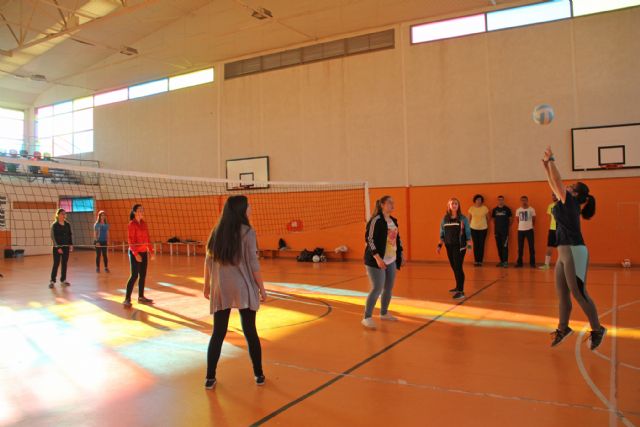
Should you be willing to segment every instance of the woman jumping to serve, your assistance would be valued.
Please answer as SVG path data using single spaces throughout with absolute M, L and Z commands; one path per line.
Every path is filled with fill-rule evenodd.
M 594 351 L 602 342 L 606 333 L 606 328 L 600 324 L 595 304 L 586 291 L 586 278 L 588 266 L 588 250 L 584 242 L 580 225 L 580 216 L 585 219 L 590 219 L 595 214 L 596 200 L 589 192 L 588 186 L 581 182 L 565 186 L 556 167 L 552 151 L 549 146 L 545 152 L 542 160 L 550 187 L 558 199 L 552 210 L 553 215 L 556 221 L 556 238 L 558 254 L 558 259 L 555 269 L 555 279 L 557 292 L 559 299 L 559 322 L 558 327 L 552 335 L 552 347 L 557 345 L 574 332 L 569 326 L 569 320 L 572 308 L 570 294 L 572 294 L 588 318 L 591 328 L 589 340 L 589 348 Z

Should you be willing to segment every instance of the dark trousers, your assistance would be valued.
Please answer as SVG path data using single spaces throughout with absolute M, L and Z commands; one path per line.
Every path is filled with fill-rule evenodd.
M 497 251 L 501 262 L 505 263 L 508 262 L 508 231 L 496 231 L 495 236 Z
M 138 279 L 139 298 L 144 296 L 144 291 L 147 268 L 148 260 L 148 254 L 145 252 L 140 252 L 139 254 L 141 257 L 141 262 L 138 262 L 131 251 L 129 251 L 130 269 L 131 274 L 127 284 L 126 294 L 126 298 L 130 299 L 132 294 L 133 288 Z
M 51 273 L 51 281 L 55 282 L 57 277 L 58 269 L 61 263 L 61 270 L 60 281 L 62 282 L 66 281 L 67 269 L 68 262 L 69 256 L 69 246 L 61 247 L 62 251 L 62 254 L 58 253 L 58 248 L 53 247 L 53 265 Z
M 216 378 L 216 370 L 225 336 L 226 336 L 231 309 L 217 311 L 214 314 L 213 333 L 209 343 L 207 355 L 207 379 L 212 379 Z M 261 346 L 256 327 L 256 312 L 247 308 L 239 310 L 241 319 L 242 329 L 248 345 L 249 354 L 253 365 L 254 376 L 263 376 Z
M 473 243 L 474 261 L 478 263 L 483 263 L 485 244 L 487 233 L 487 229 L 481 230 L 471 229 L 471 234 Z
M 97 242 L 95 247 L 96 251 L 96 267 L 100 269 L 100 259 L 102 255 L 102 257 L 105 269 L 106 268 L 108 268 L 107 242 Z
M 465 275 L 463 269 L 463 265 L 464 259 L 466 252 L 466 248 L 463 250 L 459 250 L 461 249 L 459 245 L 445 245 L 449 262 L 454 274 L 456 282 L 456 289 L 461 292 L 463 292 L 464 288 Z
M 524 244 L 525 239 L 527 240 L 528 244 L 530 259 L 530 266 L 536 266 L 535 259 L 534 234 L 533 228 L 530 230 L 522 231 L 518 230 L 518 255 L 517 264 L 522 266 L 523 262 Z

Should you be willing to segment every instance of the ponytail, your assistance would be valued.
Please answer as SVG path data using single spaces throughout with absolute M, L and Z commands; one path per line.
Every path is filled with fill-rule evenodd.
M 586 198 L 586 203 L 583 207 L 581 211 L 581 214 L 583 218 L 587 220 L 593 217 L 595 213 L 596 209 L 596 201 L 593 195 L 587 195 Z
M 574 190 L 576 194 L 576 198 L 579 204 L 584 206 L 582 207 L 581 214 L 583 218 L 588 220 L 594 216 L 596 209 L 596 201 L 594 196 L 590 195 L 589 191 L 589 187 L 585 184 L 581 182 L 577 182 L 574 187 Z
M 381 199 L 376 200 L 374 210 L 372 214 L 372 218 L 382 213 L 382 205 L 392 197 L 388 195 L 386 195 L 380 198 Z

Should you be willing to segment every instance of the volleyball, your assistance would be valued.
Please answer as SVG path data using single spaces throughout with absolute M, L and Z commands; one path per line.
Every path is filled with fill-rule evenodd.
M 550 124 L 553 120 L 555 115 L 553 108 L 549 105 L 545 104 L 542 104 L 535 107 L 533 113 L 533 119 L 537 124 L 542 125 L 546 125 Z
M 316 255 L 314 255 L 312 259 L 313 262 L 316 263 L 320 262 L 321 260 L 320 256 Z

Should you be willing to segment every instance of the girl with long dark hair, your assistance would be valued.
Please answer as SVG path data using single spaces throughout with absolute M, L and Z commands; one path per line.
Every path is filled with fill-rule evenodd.
M 109 273 L 107 247 L 108 243 L 109 231 L 110 226 L 107 221 L 107 217 L 106 212 L 101 210 L 98 214 L 94 227 L 94 239 L 96 254 L 96 272 L 100 273 L 100 260 L 102 256 L 105 272 Z
M 382 320 L 391 321 L 398 321 L 396 317 L 387 312 L 390 303 L 397 270 L 402 267 L 402 246 L 398 229 L 398 220 L 391 215 L 394 209 L 394 201 L 391 196 L 386 195 L 376 201 L 375 209 L 367 224 L 365 237 L 366 245 L 364 260 L 371 287 L 371 289 L 366 301 L 364 317 L 361 324 L 368 329 L 376 329 L 376 325 L 372 318 L 373 311 L 379 297 L 381 296 L 381 303 L 380 316 Z
M 249 221 L 251 210 L 247 197 L 241 195 L 228 197 L 219 222 L 211 232 L 207 245 L 204 273 L 204 297 L 210 300 L 210 312 L 214 318 L 212 335 L 209 343 L 207 355 L 207 371 L 205 383 L 205 389 L 213 389 L 216 384 L 216 370 L 228 325 L 231 309 L 235 308 L 239 310 L 243 332 L 247 342 L 255 379 L 257 385 L 264 385 L 265 377 L 262 368 L 261 346 L 256 327 L 256 315 L 261 301 L 265 301 L 267 296 L 260 270 L 256 234 Z
M 463 268 L 464 259 L 467 249 L 471 249 L 471 245 L 467 242 L 471 241 L 471 233 L 468 219 L 461 212 L 461 204 L 457 198 L 450 198 L 447 204 L 447 211 L 441 222 L 440 231 L 440 240 L 437 246 L 437 253 L 440 253 L 442 246 L 445 246 L 449 262 L 454 273 L 456 286 L 448 291 L 454 294 L 452 298 L 456 300 L 465 298 L 464 289 L 465 276 Z
M 589 259 L 588 252 L 581 232 L 580 217 L 588 220 L 595 214 L 596 202 L 587 185 L 579 182 L 565 187 L 555 163 L 555 159 L 551 148 L 547 147 L 542 160 L 549 184 L 558 200 L 552 209 L 552 213 L 556 221 L 556 239 L 558 254 L 558 258 L 555 269 L 556 288 L 559 299 L 559 319 L 558 328 L 552 334 L 552 347 L 559 344 L 574 332 L 569 326 L 569 320 L 572 308 L 571 293 L 581 307 L 588 319 L 591 327 L 590 335 L 588 341 L 591 350 L 595 350 L 602 342 L 606 333 L 606 328 L 600 324 L 595 304 L 586 291 L 586 279 Z
M 122 304 L 126 307 L 131 307 L 131 297 L 135 283 L 138 281 L 138 302 L 142 304 L 152 304 L 153 300 L 145 297 L 144 293 L 146 276 L 149 256 L 153 256 L 153 247 L 150 240 L 147 224 L 144 220 L 144 207 L 140 204 L 135 204 L 130 213 L 130 221 L 128 225 L 128 236 L 130 268 L 130 277 L 127 284 L 126 292 L 126 296 Z
M 66 211 L 63 209 L 57 209 L 55 216 L 55 220 L 51 226 L 51 237 L 53 244 L 52 252 L 53 256 L 53 263 L 49 287 L 51 290 L 55 286 L 58 270 L 61 263 L 61 269 L 60 282 L 62 286 L 68 286 L 72 285 L 66 280 L 69 255 L 73 250 L 72 232 L 70 224 L 66 220 Z

